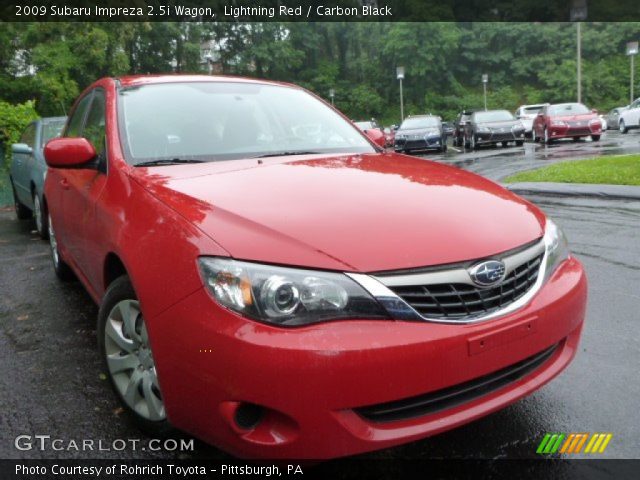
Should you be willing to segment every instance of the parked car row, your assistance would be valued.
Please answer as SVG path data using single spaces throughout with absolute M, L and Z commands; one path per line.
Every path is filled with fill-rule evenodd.
M 542 387 L 568 366 L 578 349 L 587 300 L 587 280 L 580 262 L 570 254 L 563 231 L 537 207 L 495 183 L 467 171 L 382 150 L 365 125 L 366 135 L 343 115 L 298 86 L 259 80 L 204 76 L 169 75 L 104 78 L 89 86 L 75 101 L 61 137 L 49 140 L 43 151 L 48 168 L 42 202 L 54 271 L 61 280 L 78 279 L 100 307 L 97 322 L 98 351 L 112 387 L 127 414 L 153 436 L 167 435 L 176 427 L 234 454 L 255 459 L 327 459 L 389 447 L 443 432 L 501 409 Z M 477 112 L 465 127 L 466 136 L 481 141 L 520 141 L 525 132 L 503 113 Z M 444 148 L 443 126 L 438 116 L 408 117 L 393 145 Z M 489 123 L 507 132 L 482 130 Z M 24 140 L 36 150 L 42 144 Z
M 521 105 L 513 115 L 505 110 L 462 110 L 453 122 L 443 122 L 440 117 L 429 114 L 408 116 L 399 127 L 382 128 L 374 120 L 355 122 L 358 127 L 366 133 L 377 128 L 384 136 L 384 142 L 376 141 L 381 145 L 394 148 L 397 152 L 407 153 L 432 150 L 446 153 L 448 137 L 452 139 L 452 146 L 474 149 L 484 145 L 507 145 L 511 142 L 520 147 L 528 137 L 535 142 L 551 143 L 560 139 L 570 138 L 576 141 L 582 138 L 589 137 L 596 142 L 607 129 L 616 129 L 625 134 L 631 129 L 640 128 L 640 98 L 628 106 L 616 108 L 604 116 L 580 103 L 544 104 Z

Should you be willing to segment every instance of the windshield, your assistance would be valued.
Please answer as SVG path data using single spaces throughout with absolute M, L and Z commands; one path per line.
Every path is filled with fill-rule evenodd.
M 42 140 L 41 142 L 43 146 L 51 139 L 60 136 L 62 130 L 65 125 L 66 119 L 62 119 L 58 120 L 52 120 L 43 122 L 42 133 Z
M 530 115 L 539 113 L 542 109 L 543 107 L 544 106 L 540 105 L 538 106 L 534 106 L 524 107 L 522 111 L 522 114 Z
M 498 110 L 496 111 L 478 112 L 474 114 L 476 122 L 492 122 L 507 121 L 514 120 L 513 115 L 509 112 L 505 110 Z
M 565 104 L 553 105 L 548 108 L 548 115 L 552 116 L 575 115 L 586 114 L 590 113 L 590 111 L 585 105 L 577 103 L 569 103 Z
M 377 128 L 378 127 L 371 122 L 369 121 L 362 121 L 360 122 L 354 122 L 356 126 L 362 130 L 365 130 Z
M 246 83 L 219 82 L 185 82 L 150 85 L 121 89 L 120 94 L 120 129 L 128 159 L 133 165 L 145 161 L 163 159 L 195 159 L 203 161 L 226 160 L 277 154 L 281 152 L 348 153 L 367 153 L 376 151 L 358 129 L 333 110 L 303 90 L 288 87 Z
M 440 120 L 436 117 L 415 117 L 411 118 L 407 118 L 401 125 L 400 129 L 409 129 L 432 128 L 436 128 L 440 126 Z

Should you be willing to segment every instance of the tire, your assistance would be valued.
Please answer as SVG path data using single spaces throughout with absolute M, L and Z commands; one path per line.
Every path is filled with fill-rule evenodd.
M 573 142 L 577 142 L 580 141 L 580 137 L 573 137 Z
M 137 297 L 128 275 L 123 275 L 112 282 L 105 294 L 99 310 L 97 327 L 98 345 L 103 367 L 109 378 L 112 388 L 127 413 L 141 429 L 152 436 L 163 437 L 174 432 L 167 419 L 147 331 Z
M 620 120 L 619 123 L 619 129 L 620 133 L 624 134 L 628 133 L 628 129 L 625 124 L 624 121 L 625 120 Z
M 472 133 L 469 145 L 471 150 L 477 150 L 478 146 L 476 141 L 476 137 L 475 134 Z
M 544 144 L 549 145 L 552 143 L 552 139 L 550 138 L 548 133 L 548 129 L 545 127 L 543 134 L 544 136 L 543 140 Z
M 16 216 L 18 220 L 24 220 L 31 219 L 33 215 L 31 210 L 19 201 L 12 178 L 11 180 L 11 184 L 14 202 L 14 207 Z
M 591 137 L 592 141 L 596 142 L 600 140 L 601 136 L 602 135 L 591 135 Z
M 504 141 L 502 142 L 501 143 L 502 147 L 505 148 L 508 146 L 508 142 Z
M 518 140 L 515 142 L 516 146 L 523 146 L 524 142 L 525 141 L 519 140 Z
M 448 149 L 448 145 L 445 143 L 444 143 L 441 149 L 442 154 L 443 153 L 446 153 Z
M 62 258 L 58 250 L 57 238 L 56 237 L 53 228 L 50 214 L 48 214 L 47 219 L 49 241 L 53 265 L 57 277 L 62 281 L 66 282 L 74 280 L 75 276 L 66 262 Z
M 40 197 L 35 190 L 33 193 L 33 204 L 34 206 L 33 213 L 36 229 L 41 238 L 45 240 L 48 239 L 48 218 L 41 202 Z

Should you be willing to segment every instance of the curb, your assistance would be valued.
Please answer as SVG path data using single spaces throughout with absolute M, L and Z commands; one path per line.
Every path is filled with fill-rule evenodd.
M 517 194 L 522 195 L 533 195 L 538 194 L 554 196 L 583 197 L 594 197 L 606 199 L 615 199 L 640 200 L 640 186 L 615 185 L 601 184 L 584 184 L 541 182 L 519 182 L 521 183 L 503 184 L 504 187 Z

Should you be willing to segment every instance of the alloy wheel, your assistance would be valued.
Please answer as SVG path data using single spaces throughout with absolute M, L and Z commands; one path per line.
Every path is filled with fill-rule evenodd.
M 113 383 L 128 407 L 146 420 L 155 421 L 161 421 L 166 419 L 166 413 L 160 390 L 159 384 L 146 326 L 137 300 L 128 299 L 118 302 L 110 312 L 105 323 L 104 340 L 106 361 Z
M 60 264 L 60 258 L 58 250 L 57 240 L 55 234 L 50 214 L 48 216 L 48 226 L 49 240 L 52 258 L 53 259 L 54 267 L 58 268 Z

